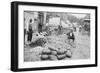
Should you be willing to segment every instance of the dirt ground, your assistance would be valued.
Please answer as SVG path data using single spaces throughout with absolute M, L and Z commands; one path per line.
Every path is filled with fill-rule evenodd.
M 76 48 L 73 48 L 73 54 L 72 59 L 86 59 L 90 58 L 90 37 L 87 35 L 83 35 L 77 32 L 75 32 L 76 41 L 75 39 Z
M 86 35 L 83 35 L 78 32 L 74 32 L 75 36 L 75 38 L 74 47 L 73 44 L 71 46 L 69 43 L 66 35 L 64 34 L 58 36 L 54 36 L 56 35 L 46 37 L 46 41 L 47 39 L 48 41 L 45 45 L 41 47 L 42 46 L 32 47 L 28 47 L 24 48 L 24 60 L 25 62 L 34 61 L 41 61 L 41 56 L 44 58 L 42 59 L 47 58 L 49 57 L 47 56 L 51 57 L 51 54 L 50 55 L 46 55 L 50 52 L 48 51 L 50 50 L 46 51 L 48 53 L 45 55 L 43 54 L 42 56 L 41 54 L 43 50 L 48 48 L 49 47 L 54 49 L 52 50 L 56 50 L 54 54 L 58 53 L 59 52 L 58 48 L 68 51 L 66 50 L 70 50 L 68 54 L 68 55 L 72 55 L 69 57 L 65 57 L 65 56 L 67 52 L 64 53 L 60 55 L 59 54 L 55 55 L 57 56 L 53 55 L 51 59 L 55 60 L 59 60 L 57 59 L 61 57 L 65 60 L 68 59 L 86 59 L 90 58 L 90 37 Z M 51 49 L 50 51 L 51 53 Z

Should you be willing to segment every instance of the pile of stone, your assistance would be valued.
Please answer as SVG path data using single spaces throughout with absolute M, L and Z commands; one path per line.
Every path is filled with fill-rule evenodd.
M 72 53 L 70 49 L 64 49 L 58 48 L 58 50 L 48 47 L 48 50 L 47 48 L 42 50 L 40 58 L 42 59 L 40 60 L 63 60 L 67 58 L 71 58 L 72 57 Z

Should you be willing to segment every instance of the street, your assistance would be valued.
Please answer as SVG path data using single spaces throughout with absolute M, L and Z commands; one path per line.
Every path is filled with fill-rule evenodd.
M 86 59 L 90 58 L 90 37 L 86 35 L 82 35 L 81 33 L 77 32 L 75 32 L 75 40 L 76 48 L 73 48 L 72 50 L 73 54 L 72 59 Z

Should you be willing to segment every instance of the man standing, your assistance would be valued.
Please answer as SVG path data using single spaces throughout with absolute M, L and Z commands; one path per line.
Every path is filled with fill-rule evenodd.
M 32 19 L 29 20 L 29 25 L 28 30 L 29 28 L 28 33 L 28 41 L 31 42 L 32 38 L 32 32 L 33 34 L 32 25 Z

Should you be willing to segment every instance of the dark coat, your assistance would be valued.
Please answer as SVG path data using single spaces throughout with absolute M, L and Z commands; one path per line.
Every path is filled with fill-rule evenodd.
M 67 36 L 68 34 L 68 39 L 72 39 L 74 41 L 75 40 L 75 36 L 73 32 L 71 37 L 71 35 L 70 34 L 72 33 L 68 33 Z

